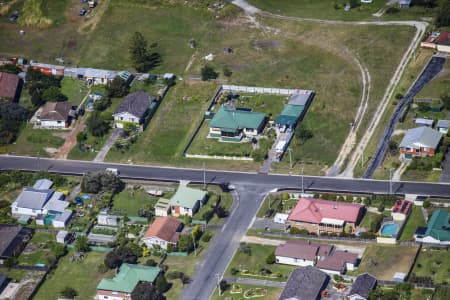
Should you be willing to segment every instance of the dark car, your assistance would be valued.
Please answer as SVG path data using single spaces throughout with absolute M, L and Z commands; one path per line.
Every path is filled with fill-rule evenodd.
M 17 20 L 19 16 L 19 13 L 16 11 L 12 13 L 9 19 L 12 23 L 13 22 Z
M 82 16 L 86 15 L 87 11 L 88 10 L 82 9 L 80 9 L 79 14 L 81 16 Z

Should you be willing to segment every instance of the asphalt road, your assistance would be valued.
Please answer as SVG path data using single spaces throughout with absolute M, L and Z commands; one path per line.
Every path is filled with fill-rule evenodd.
M 426 66 L 411 87 L 407 94 L 399 102 L 390 120 L 388 125 L 379 142 L 375 152 L 364 175 L 364 178 L 371 178 L 373 175 L 377 167 L 380 166 L 383 161 L 387 151 L 389 140 L 399 119 L 402 112 L 408 104 L 412 101 L 413 97 L 419 93 L 427 83 L 431 81 L 443 68 L 446 61 L 446 58 L 436 56 L 431 58 Z

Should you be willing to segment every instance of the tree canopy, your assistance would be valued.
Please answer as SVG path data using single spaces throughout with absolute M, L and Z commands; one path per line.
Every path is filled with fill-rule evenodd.
M 165 300 L 166 298 L 157 290 L 155 286 L 148 282 L 140 282 L 134 289 L 131 294 L 131 298 L 134 300 Z
M 143 35 L 139 32 L 135 32 L 132 36 L 130 40 L 130 44 L 129 48 L 130 56 L 133 65 L 137 71 L 142 72 L 146 72 L 160 64 L 161 60 L 160 55 L 156 52 L 151 52 L 148 48 L 147 42 Z
M 112 81 L 108 82 L 105 88 L 106 88 L 107 94 L 108 97 L 117 98 L 123 97 L 127 95 L 129 91 L 128 85 L 125 80 L 124 80 L 120 77 L 116 76 Z
M 56 86 L 50 86 L 50 87 L 44 90 L 42 94 L 42 100 L 46 102 L 62 102 L 67 100 L 69 98 L 62 93 L 60 88 Z
M 99 111 L 93 111 L 86 121 L 87 128 L 90 133 L 94 136 L 98 137 L 103 136 L 109 131 L 110 127 L 109 122 L 101 115 Z
M 109 192 L 116 193 L 123 189 L 124 185 L 123 181 L 119 177 L 113 173 L 108 171 L 103 171 L 101 172 L 89 172 L 84 175 L 81 184 L 81 190 L 86 193 L 90 193 Z

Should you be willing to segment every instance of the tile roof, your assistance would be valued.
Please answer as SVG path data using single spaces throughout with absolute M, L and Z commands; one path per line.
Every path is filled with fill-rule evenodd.
M 450 241 L 450 212 L 440 209 L 435 211 L 434 211 L 428 223 L 426 231 L 424 236 L 430 236 L 438 240 L 443 241 Z
M 179 206 L 188 208 L 192 209 L 196 204 L 199 201 L 203 200 L 207 193 L 208 192 L 197 189 L 191 188 L 184 185 L 180 185 L 177 190 L 175 194 L 171 197 L 170 201 L 170 205 L 175 206 Z
M 338 251 L 334 251 L 331 255 L 322 257 L 319 259 L 316 265 L 317 268 L 322 269 L 334 271 L 342 271 L 344 268 L 346 263 L 356 264 L 357 262 L 358 256 L 357 254 L 344 251 L 342 251 L 336 250 Z
M 304 240 L 290 240 L 285 243 L 278 246 L 275 252 L 275 256 L 280 256 L 301 259 L 310 260 L 314 260 L 316 256 L 325 256 L 330 254 L 333 250 L 333 246 L 324 244 L 316 243 Z
M 266 116 L 265 113 L 254 112 L 241 110 L 229 109 L 224 107 L 220 107 L 218 112 L 214 115 L 213 119 L 209 123 L 209 127 L 221 128 L 227 130 L 234 132 L 239 129 L 249 128 L 250 129 L 255 129 L 259 128 L 264 121 Z
M 7 98 L 14 99 L 16 95 L 16 93 L 19 83 L 20 78 L 17 75 L 8 73 L 0 72 L 0 98 Z
M 306 266 L 308 267 L 294 269 L 290 275 L 288 280 L 280 296 L 279 300 L 310 300 L 319 299 L 321 291 L 325 288 L 329 280 L 329 276 L 327 274 L 316 268 L 311 266 Z
M 144 236 L 144 238 L 158 237 L 159 239 L 174 243 L 178 242 L 179 235 L 178 231 L 182 223 L 178 220 L 171 217 L 165 216 L 167 217 L 160 217 L 156 218 L 154 222 L 150 226 Z
M 363 207 L 362 205 L 350 203 L 330 201 L 311 198 L 301 198 L 289 216 L 289 220 L 294 221 L 313 223 L 317 224 L 322 222 L 325 219 L 332 219 L 356 223 L 359 216 L 360 211 Z
M 392 209 L 392 212 L 395 213 L 408 214 L 411 208 L 413 203 L 411 201 L 403 200 L 397 200 L 394 205 Z
M 369 274 L 365 273 L 360 275 L 359 275 L 353 283 L 351 287 L 351 289 L 348 295 L 350 296 L 354 295 L 358 295 L 367 299 L 369 298 L 369 292 L 375 288 L 377 283 L 377 279 Z
M 151 104 L 154 100 L 154 98 L 142 91 L 136 92 L 128 95 L 123 102 L 119 105 L 114 114 L 115 115 L 123 113 L 128 113 L 140 119 L 144 117 Z
M 441 32 L 437 38 L 436 37 L 435 43 L 441 45 L 450 45 L 450 33 L 448 32 Z
M 418 128 L 409 129 L 406 133 L 399 146 L 399 147 L 412 148 L 423 147 L 436 148 L 442 138 L 442 134 L 435 130 L 428 127 L 421 126 L 423 127 L 416 127 Z
M 66 121 L 73 106 L 74 105 L 70 102 L 48 102 L 43 106 L 39 119 L 43 120 L 64 121 Z
M 143 281 L 148 282 L 154 282 L 161 271 L 159 267 L 154 267 L 139 265 L 133 265 L 125 263 L 121 265 L 119 273 L 115 277 L 111 279 L 102 279 L 98 285 L 96 290 L 106 290 L 127 293 L 131 293 L 139 282 Z

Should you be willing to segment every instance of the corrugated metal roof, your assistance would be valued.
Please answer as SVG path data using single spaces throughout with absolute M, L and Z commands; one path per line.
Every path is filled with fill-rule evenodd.
M 192 188 L 182 185 L 180 185 L 176 192 L 172 197 L 170 200 L 170 204 L 173 206 L 180 206 L 192 209 L 196 204 L 199 201 L 203 200 L 203 199 L 206 195 L 206 191 L 204 191 Z
M 16 201 L 18 207 L 33 209 L 38 210 L 42 209 L 46 203 L 50 198 L 54 192 L 51 190 L 38 190 L 30 187 L 26 187 L 21 193 L 18 197 Z
M 422 146 L 423 147 L 436 148 L 442 138 L 442 134 L 435 130 L 428 127 L 421 126 L 423 127 L 416 127 L 418 128 L 409 129 L 400 143 L 400 147 L 413 148 Z
M 112 279 L 102 279 L 98 286 L 97 285 L 97 290 L 105 290 L 121 292 L 127 293 L 131 293 L 140 281 L 149 282 L 154 282 L 157 277 L 161 271 L 159 267 L 152 267 L 140 265 L 133 265 L 124 263 L 120 268 L 120 272 Z
M 439 128 L 449 128 L 450 126 L 450 120 L 438 120 L 436 127 Z
M 220 128 L 225 131 L 235 132 L 236 130 L 245 128 L 256 129 L 260 127 L 265 118 L 265 114 L 263 113 L 239 110 L 229 109 L 221 107 L 210 122 L 208 127 Z

